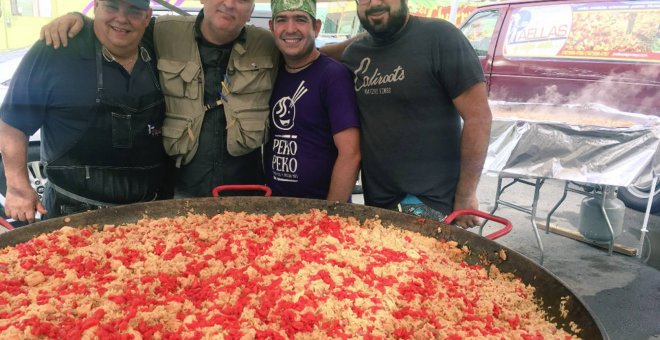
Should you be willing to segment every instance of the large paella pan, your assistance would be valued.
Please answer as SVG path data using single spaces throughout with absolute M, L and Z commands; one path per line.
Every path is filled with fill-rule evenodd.
M 467 245 L 471 250 L 465 262 L 478 263 L 487 266 L 494 264 L 503 272 L 513 273 L 523 282 L 536 288 L 534 294 L 549 318 L 562 329 L 569 331 L 579 329 L 577 336 L 587 339 L 601 339 L 607 337 L 598 321 L 593 317 L 586 305 L 553 275 L 523 256 L 496 243 L 472 233 L 453 226 L 391 211 L 359 205 L 338 203 L 315 200 L 284 198 L 242 197 L 228 197 L 226 198 L 210 198 L 171 200 L 127 205 L 73 215 L 63 218 L 44 221 L 0 235 L 0 248 L 11 246 L 31 240 L 39 235 L 59 229 L 65 226 L 81 226 L 132 223 L 145 217 L 154 218 L 179 216 L 191 213 L 212 215 L 227 211 L 272 214 L 295 214 L 308 212 L 312 209 L 326 210 L 329 214 L 355 218 L 362 221 L 378 216 L 384 225 L 392 225 L 435 238 L 456 241 L 460 246 Z M 506 260 L 501 257 L 503 248 L 507 252 Z

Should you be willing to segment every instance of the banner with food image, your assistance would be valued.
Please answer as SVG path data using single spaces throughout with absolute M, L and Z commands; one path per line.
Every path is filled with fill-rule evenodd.
M 505 41 L 504 54 L 505 58 L 552 58 L 618 60 L 650 62 L 660 62 L 660 1 L 631 1 L 630 2 L 573 4 L 523 7 L 515 11 L 509 24 L 508 35 Z

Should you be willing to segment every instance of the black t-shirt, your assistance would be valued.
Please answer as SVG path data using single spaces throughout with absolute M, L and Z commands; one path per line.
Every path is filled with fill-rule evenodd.
M 443 213 L 451 212 L 460 169 L 460 151 L 461 119 L 452 101 L 470 87 L 485 80 L 478 58 L 472 47 L 460 31 L 450 23 L 443 20 L 411 17 L 407 25 L 388 41 L 376 41 L 368 36 L 356 41 L 346 49 L 342 60 L 355 75 L 354 84 L 360 109 L 361 127 L 362 175 L 366 204 L 391 208 L 408 194 L 416 195 L 422 202 Z
M 42 160 L 49 161 L 58 157 L 72 147 L 80 138 L 87 128 L 96 105 L 97 91 L 97 78 L 95 52 L 95 37 L 92 24 L 87 23 L 76 39 L 71 39 L 68 47 L 55 50 L 40 41 L 33 45 L 23 59 L 12 80 L 6 97 L 0 109 L 0 116 L 4 122 L 22 131 L 28 136 L 41 129 Z M 151 68 L 142 58 L 138 58 L 131 75 L 117 63 L 103 60 L 103 80 L 106 93 L 118 96 L 130 95 L 136 98 L 153 91 L 153 80 Z M 153 60 L 153 50 L 147 49 Z M 157 128 L 161 122 L 154 122 Z

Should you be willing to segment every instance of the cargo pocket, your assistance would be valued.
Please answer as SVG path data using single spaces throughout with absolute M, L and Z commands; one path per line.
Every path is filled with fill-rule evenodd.
M 186 97 L 192 99 L 197 99 L 199 95 L 200 72 L 201 68 L 198 64 L 188 61 L 176 61 L 162 58 L 158 60 L 157 68 L 160 72 L 161 84 L 164 95 L 178 97 Z
M 112 130 L 112 143 L 113 147 L 118 148 L 131 148 L 133 139 L 132 122 L 132 114 L 124 114 L 113 112 L 111 112 Z
M 193 119 L 189 117 L 175 115 L 168 112 L 164 120 L 162 129 L 163 141 L 166 153 L 171 156 L 178 156 L 187 154 L 192 149 L 196 139 L 193 133 L 192 124 Z
M 248 111 L 242 111 L 236 112 L 233 123 L 228 125 L 227 138 L 227 148 L 229 153 L 234 156 L 238 156 L 246 154 L 258 148 L 264 143 L 267 132 L 266 125 L 268 117 L 268 107 L 254 108 Z
M 270 91 L 274 82 L 275 73 L 273 60 L 269 57 L 257 57 L 243 60 L 235 59 L 233 65 L 228 66 L 227 72 L 230 77 L 231 89 L 232 93 L 244 94 L 247 93 L 254 93 L 266 91 Z

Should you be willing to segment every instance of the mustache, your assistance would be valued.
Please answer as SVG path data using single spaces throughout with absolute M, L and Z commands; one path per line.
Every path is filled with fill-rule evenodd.
M 367 16 L 375 13 L 384 11 L 389 12 L 390 10 L 390 6 L 386 5 L 378 5 L 380 6 L 371 7 L 365 11 L 365 15 L 367 15 Z

